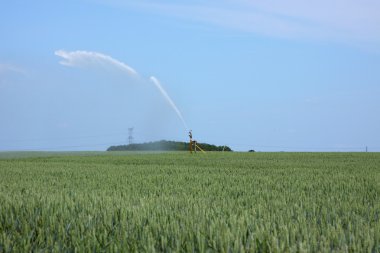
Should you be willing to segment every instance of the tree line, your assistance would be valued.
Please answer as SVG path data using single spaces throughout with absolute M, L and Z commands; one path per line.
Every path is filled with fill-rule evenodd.
M 111 146 L 106 151 L 189 151 L 189 143 L 185 142 L 171 141 L 162 140 L 160 141 L 150 142 L 144 143 L 134 144 Z M 232 151 L 230 147 L 226 146 L 218 146 L 206 143 L 197 143 L 198 146 L 205 151 Z

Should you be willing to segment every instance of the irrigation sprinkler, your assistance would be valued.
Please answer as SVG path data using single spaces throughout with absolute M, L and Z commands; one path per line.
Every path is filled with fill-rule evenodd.
M 195 154 L 197 151 L 197 147 L 202 153 L 206 153 L 197 143 L 197 141 L 192 139 L 193 138 L 192 134 L 192 130 L 190 130 L 189 133 L 189 139 L 190 137 L 189 144 L 189 151 L 192 155 L 193 151 Z

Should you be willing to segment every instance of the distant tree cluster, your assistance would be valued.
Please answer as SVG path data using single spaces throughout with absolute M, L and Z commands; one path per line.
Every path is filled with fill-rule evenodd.
M 189 142 L 184 142 L 172 141 L 160 140 L 162 141 L 150 142 L 146 143 L 134 144 L 114 146 L 109 147 L 106 151 L 187 151 L 189 148 Z M 205 151 L 233 151 L 227 146 L 218 146 L 210 144 L 204 143 L 197 143 L 198 146 Z

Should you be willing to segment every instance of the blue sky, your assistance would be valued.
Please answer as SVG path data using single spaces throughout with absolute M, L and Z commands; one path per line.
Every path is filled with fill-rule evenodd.
M 126 144 L 128 137 L 128 128 L 133 126 L 135 143 L 165 139 L 187 141 L 187 130 L 168 101 L 152 82 L 151 76 L 156 77 L 174 102 L 198 141 L 231 146 L 234 150 L 285 151 L 363 151 L 367 145 L 370 151 L 380 151 L 380 15 L 380 2 L 372 0 L 303 1 L 299 0 L 277 1 L 228 0 L 214 1 L 123 1 L 113 0 L 15 1 L 0 2 L 0 150 L 105 150 L 109 145 Z M 58 50 L 70 55 L 68 59 L 56 54 Z M 128 72 L 127 67 L 135 70 L 137 77 Z

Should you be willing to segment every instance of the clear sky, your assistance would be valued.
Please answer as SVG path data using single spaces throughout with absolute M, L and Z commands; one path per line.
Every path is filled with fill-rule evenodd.
M 128 143 L 128 127 L 134 127 L 134 142 L 161 140 L 187 140 L 187 128 L 191 129 L 197 141 L 230 146 L 233 150 L 243 151 L 254 149 L 260 151 L 364 151 L 367 145 L 370 151 L 380 151 L 380 4 L 377 0 L 290 0 L 286 1 L 272 0 L 262 1 L 246 0 L 190 1 L 156 0 L 147 1 L 95 0 L 29 1 L 14 0 L 0 2 L 0 150 L 105 150 L 108 146 Z M 178 108 L 176 112 L 153 80 L 158 80 Z M 184 127 L 177 113 L 182 115 L 188 127 Z

